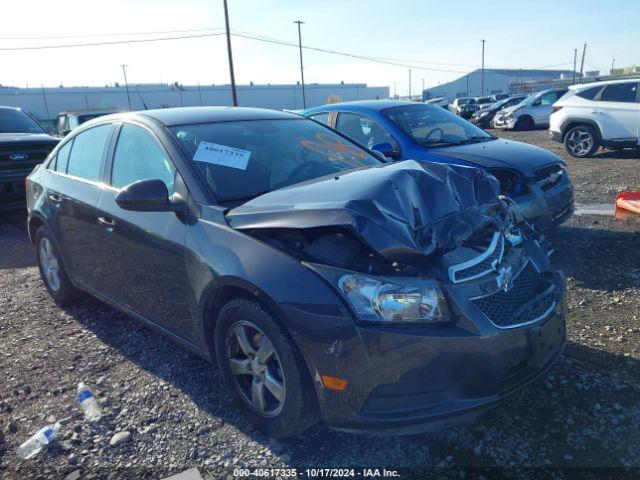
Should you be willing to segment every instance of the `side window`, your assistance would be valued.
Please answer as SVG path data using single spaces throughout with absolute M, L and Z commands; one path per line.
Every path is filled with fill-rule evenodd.
M 602 87 L 598 86 L 599 87 L 591 87 L 577 93 L 576 92 L 576 96 L 586 99 L 591 100 L 593 100 L 600 91 Z
M 328 112 L 323 112 L 325 113 L 321 113 L 310 115 L 310 118 L 314 120 L 322 123 L 326 125 L 329 125 L 329 119 L 330 113 Z
M 101 125 L 87 130 L 75 136 L 69 157 L 68 156 L 67 174 L 93 181 L 100 180 L 102 161 L 112 129 L 112 125 L 108 125 Z
M 63 145 L 59 150 L 57 154 L 57 161 L 55 170 L 58 172 L 65 173 L 67 172 L 67 168 L 68 162 L 73 140 L 71 140 Z
M 638 87 L 638 83 L 622 83 L 618 84 L 612 84 L 605 87 L 604 88 L 600 96 L 601 101 L 619 102 L 626 103 L 634 103 L 637 101 Z
M 114 155 L 112 170 L 111 185 L 117 188 L 121 188 L 136 181 L 146 179 L 160 179 L 166 184 L 169 194 L 173 193 L 176 169 L 155 138 L 143 128 L 132 124 L 123 124 L 118 139 Z
M 336 125 L 337 130 L 355 140 L 359 143 L 369 148 L 381 143 L 389 143 L 395 148 L 397 144 L 387 130 L 377 122 L 369 118 L 359 114 L 347 113 L 339 113 Z
M 558 92 L 548 92 L 540 97 L 540 104 L 543 105 L 551 105 L 557 101 L 558 97 Z

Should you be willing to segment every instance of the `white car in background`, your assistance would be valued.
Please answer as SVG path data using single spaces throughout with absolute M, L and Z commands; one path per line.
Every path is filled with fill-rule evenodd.
M 552 105 L 569 90 L 566 88 L 555 88 L 542 91 L 531 95 L 515 106 L 507 108 L 499 112 L 494 118 L 494 128 L 503 128 L 513 130 L 530 130 L 541 127 L 548 127 L 552 110 Z
M 443 107 L 442 108 L 448 109 L 449 105 L 449 103 L 447 99 L 442 97 L 437 97 L 435 98 L 424 101 L 427 104 Z
M 640 147 L 640 78 L 618 80 L 576 85 L 571 86 L 568 93 L 555 103 L 550 121 L 550 135 L 554 140 L 564 143 L 568 153 L 575 157 L 582 158 L 591 156 L 601 146 L 617 149 Z

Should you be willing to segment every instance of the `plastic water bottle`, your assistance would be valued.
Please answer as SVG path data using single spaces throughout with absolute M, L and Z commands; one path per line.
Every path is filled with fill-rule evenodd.
M 18 454 L 22 459 L 30 459 L 42 451 L 57 435 L 61 426 L 60 422 L 57 422 L 53 425 L 49 425 L 41 429 L 19 447 Z
M 78 384 L 77 395 L 77 399 L 84 413 L 85 419 L 92 421 L 98 421 L 101 417 L 101 413 L 98 405 L 91 391 L 88 386 L 87 386 L 82 382 Z

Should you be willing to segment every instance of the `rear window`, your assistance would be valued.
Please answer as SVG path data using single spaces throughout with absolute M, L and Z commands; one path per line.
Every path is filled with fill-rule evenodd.
M 307 119 L 280 119 L 276 120 L 254 120 L 173 126 L 171 130 L 195 165 L 218 201 L 246 200 L 266 192 L 327 175 L 331 175 L 365 167 L 382 165 L 382 162 L 355 144 L 325 127 Z
M 593 100 L 600 91 L 602 87 L 598 86 L 599 87 L 594 87 L 583 90 L 577 93 L 576 92 L 576 96 L 586 99 L 591 100 Z

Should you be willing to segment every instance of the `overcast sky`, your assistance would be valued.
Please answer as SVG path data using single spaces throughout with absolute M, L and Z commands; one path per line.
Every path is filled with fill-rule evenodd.
M 581 53 L 583 43 L 588 43 L 585 70 L 608 70 L 615 56 L 617 67 L 640 63 L 640 0 L 539 0 L 531 2 L 460 0 L 341 0 L 228 0 L 232 29 L 297 43 L 296 19 L 303 19 L 303 45 L 425 66 L 425 70 L 412 69 L 412 92 L 419 93 L 424 78 L 426 87 L 449 81 L 481 65 L 481 39 L 486 39 L 486 67 L 531 68 L 572 68 L 574 47 Z M 120 64 L 127 64 L 129 83 L 178 82 L 185 84 L 221 84 L 229 82 L 225 37 L 220 36 L 123 45 L 110 45 L 56 49 L 11 51 L 7 48 L 121 40 L 132 36 L 128 33 L 224 28 L 223 0 L 61 0 L 20 0 L 3 2 L 0 41 L 0 84 L 13 86 L 102 85 L 123 81 Z M 409 76 L 407 68 L 376 63 L 314 51 L 304 51 L 305 78 L 308 83 L 360 82 L 392 87 L 396 81 L 398 94 L 407 94 Z M 233 46 L 237 83 L 292 83 L 300 79 L 297 48 L 233 37 Z M 136 36 L 146 38 L 198 34 L 187 32 Z M 75 38 L 25 39 L 25 37 L 84 36 Z M 87 36 L 99 34 L 119 34 L 106 37 Z

